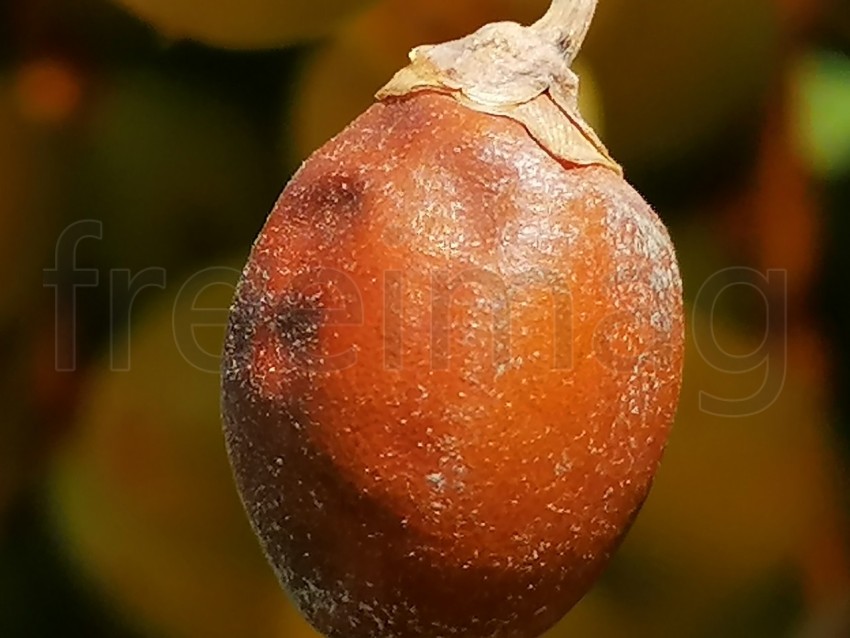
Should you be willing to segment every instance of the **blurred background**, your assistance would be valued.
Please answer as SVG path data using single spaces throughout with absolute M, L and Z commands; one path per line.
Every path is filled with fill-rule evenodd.
M 218 421 L 218 353 L 233 282 L 275 198 L 299 162 L 361 112 L 414 45 L 459 37 L 490 20 L 533 21 L 548 5 L 539 0 L 0 0 L 0 564 L 0 637 L 316 638 L 287 604 L 258 549 L 233 490 Z M 636 186 L 665 219 L 677 244 L 685 280 L 689 328 L 685 384 L 676 428 L 655 489 L 632 534 L 600 583 L 549 638 L 850 638 L 850 255 L 850 96 L 850 3 L 842 0 L 604 0 L 581 60 L 584 110 Z

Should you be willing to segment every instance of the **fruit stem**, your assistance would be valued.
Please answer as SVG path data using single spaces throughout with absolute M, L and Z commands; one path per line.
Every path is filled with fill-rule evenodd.
M 545 37 L 558 43 L 564 54 L 568 63 L 572 63 L 582 47 L 594 16 L 598 0 L 552 0 L 551 6 L 545 15 L 531 27 Z

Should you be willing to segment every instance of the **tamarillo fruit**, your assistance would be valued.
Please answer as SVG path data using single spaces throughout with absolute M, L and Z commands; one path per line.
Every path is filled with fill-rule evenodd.
M 556 0 L 544 18 L 529 28 L 508 22 L 489 25 L 464 40 L 413 50 L 412 63 L 383 88 L 376 103 L 306 161 L 285 189 L 253 247 L 232 307 L 222 366 L 224 428 L 237 485 L 256 532 L 282 584 L 316 630 L 331 638 L 535 638 L 556 623 L 591 587 L 646 499 L 677 405 L 682 369 L 683 317 L 681 283 L 672 244 L 659 218 L 631 186 L 576 108 L 577 80 L 569 68 L 591 20 L 596 0 Z

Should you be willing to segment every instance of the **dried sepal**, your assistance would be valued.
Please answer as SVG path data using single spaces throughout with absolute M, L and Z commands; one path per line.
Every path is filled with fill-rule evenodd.
M 534 25 L 528 27 L 510 22 L 493 23 L 464 38 L 441 44 L 416 47 L 410 54 L 411 63 L 400 71 L 377 94 L 378 99 L 385 100 L 428 90 L 450 95 L 466 107 L 481 112 L 510 118 L 524 125 L 532 137 L 551 154 L 564 161 L 579 165 L 602 165 L 622 175 L 622 169 L 609 153 L 593 129 L 583 118 L 578 107 L 579 78 L 569 66 L 581 43 L 593 12 L 590 6 L 590 15 L 578 15 L 579 25 L 575 29 L 554 27 L 552 11 Z

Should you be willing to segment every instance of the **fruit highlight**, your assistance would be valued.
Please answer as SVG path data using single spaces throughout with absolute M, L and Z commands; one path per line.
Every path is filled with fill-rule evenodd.
M 468 638 L 535 638 L 552 626 L 588 591 L 639 512 L 661 457 L 679 396 L 683 345 L 682 289 L 673 247 L 659 218 L 632 187 L 577 109 L 578 80 L 569 68 L 589 27 L 596 0 L 556 0 L 547 16 L 531 27 L 497 22 L 460 41 L 413 50 L 412 63 L 383 88 L 376 103 L 306 161 L 285 189 L 254 246 L 233 303 L 222 365 L 223 417 L 228 450 L 243 503 L 279 580 L 311 624 L 329 638 L 464 636 Z

